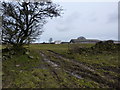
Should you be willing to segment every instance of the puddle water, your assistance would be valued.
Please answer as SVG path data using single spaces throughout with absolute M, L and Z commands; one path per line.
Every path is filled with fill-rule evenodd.
M 61 69 L 58 67 L 60 66 L 50 60 L 46 58 L 46 57 L 42 52 L 41 54 L 43 57 L 45 62 L 49 63 L 53 68 L 54 66 L 54 69 Z M 64 70 L 65 72 L 79 79 L 83 79 L 81 76 L 73 72 L 72 73 L 68 71 Z
M 44 61 L 48 63 L 54 67 L 58 67 L 58 65 L 52 61 L 46 58 L 44 54 L 40 54 L 44 57 Z
M 51 61 L 47 60 L 47 62 L 51 64 L 55 67 L 57 67 L 59 66 L 55 63 Z
M 78 60 L 73 60 L 65 58 L 62 56 L 61 56 L 58 54 L 50 50 L 47 52 L 50 52 L 57 55 L 55 56 L 64 60 L 69 61 L 78 65 L 79 65 L 84 68 L 93 72 L 96 71 L 92 69 L 87 66 L 84 65 L 78 62 L 76 61 Z
M 68 73 L 73 76 L 79 79 L 83 79 L 81 76 L 73 72 L 72 73 L 68 71 L 64 71 L 67 73 Z
M 71 73 L 72 75 L 80 79 L 83 79 L 81 76 L 74 73 Z

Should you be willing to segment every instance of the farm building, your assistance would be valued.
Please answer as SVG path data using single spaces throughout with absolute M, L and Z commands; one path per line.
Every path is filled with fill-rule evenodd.
M 100 41 L 101 40 L 93 39 L 87 39 L 84 37 L 79 37 L 76 39 L 72 39 L 71 38 L 70 43 L 96 43 Z
M 61 44 L 69 44 L 69 42 L 61 42 Z
M 57 44 L 61 44 L 61 42 L 62 41 L 58 40 L 53 43 Z

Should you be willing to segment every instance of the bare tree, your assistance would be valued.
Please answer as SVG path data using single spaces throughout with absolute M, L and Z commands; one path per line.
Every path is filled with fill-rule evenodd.
M 43 26 L 46 22 L 46 18 L 51 17 L 51 18 L 55 17 L 60 16 L 60 14 L 62 10 L 60 6 L 51 2 L 45 2 L 41 1 L 41 2 L 9 2 L 2 2 L 2 9 L 1 7 L 2 13 L 2 40 L 3 42 L 13 44 L 11 45 L 19 47 L 36 40 L 37 37 L 42 34 L 43 30 L 42 29 Z
M 51 37 L 49 40 L 49 43 L 52 43 L 53 39 Z

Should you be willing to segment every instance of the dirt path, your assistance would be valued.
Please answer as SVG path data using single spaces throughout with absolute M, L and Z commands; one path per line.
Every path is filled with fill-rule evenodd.
M 114 72 L 118 73 L 120 71 L 120 67 L 119 67 L 105 66 L 103 67 L 102 65 L 102 67 L 98 64 L 93 64 L 92 66 L 88 66 L 87 63 L 83 62 L 85 63 L 79 61 L 78 63 L 78 60 L 75 60 L 67 58 L 60 54 L 51 50 L 46 50 L 51 53 L 52 53 L 59 58 L 73 62 L 82 66 L 85 68 L 91 70 L 89 71 L 94 71 L 94 73 L 97 69 L 101 69 Z M 94 67 L 99 66 L 96 68 Z
M 90 81 L 93 81 L 100 84 L 102 88 L 103 87 L 105 87 L 103 86 L 112 88 L 116 88 L 120 87 L 116 84 L 107 79 L 105 78 L 107 77 L 102 76 L 96 71 L 95 70 L 95 69 L 89 67 L 75 60 L 70 59 L 66 58 L 59 54 L 53 51 L 49 50 L 48 49 L 47 53 L 40 51 L 41 56 L 43 57 L 43 61 L 47 63 L 49 63 L 47 64 L 53 68 L 54 69 L 51 69 L 54 74 L 58 79 L 60 82 L 59 76 L 56 71 L 56 70 L 60 69 L 64 72 L 66 72 L 66 73 L 79 79 L 86 79 Z
M 43 57 L 43 61 L 49 63 L 47 64 L 57 70 L 62 68 L 60 66 L 60 65 L 49 59 L 47 57 L 43 52 L 40 52 L 41 56 Z M 81 76 L 74 73 L 71 73 L 70 71 L 62 69 L 63 71 L 69 73 L 71 75 L 76 77 L 77 78 L 82 79 L 82 77 Z
M 71 76 L 73 76 L 79 79 L 83 79 L 81 77 L 68 71 L 61 68 L 60 65 L 59 65 L 51 60 L 49 60 L 51 59 L 47 57 L 44 53 L 40 51 L 40 55 L 41 55 L 43 59 L 42 59 L 44 63 L 44 65 L 43 66 L 47 68 L 45 69 L 48 69 L 53 77 L 55 80 L 56 78 L 57 83 L 61 85 L 60 86 L 61 88 L 65 88 L 65 87 L 69 88 L 72 87 L 70 88 L 76 87 L 77 88 L 77 87 L 80 88 L 79 85 L 76 86 L 76 82 L 73 81 L 75 80 L 71 80 Z M 67 78 L 68 81 L 71 81 L 69 83 L 65 84 L 64 83 L 65 78 Z M 69 75 L 64 75 L 66 73 Z M 72 86 L 71 84 L 72 82 Z

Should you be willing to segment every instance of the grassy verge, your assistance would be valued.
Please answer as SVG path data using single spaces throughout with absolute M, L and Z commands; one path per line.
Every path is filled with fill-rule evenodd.
M 56 85 L 56 83 L 53 77 L 50 73 L 48 69 L 43 69 L 43 67 L 41 67 L 44 63 L 43 64 L 42 59 L 39 53 L 39 50 L 38 50 L 33 47 L 34 48 L 30 48 L 30 51 L 29 56 L 28 55 L 25 54 L 21 55 L 13 55 L 13 57 L 3 61 L 3 88 L 40 88 L 53 87 L 57 87 L 60 85 Z M 32 59 L 28 57 L 30 56 L 34 56 L 33 57 Z
M 74 77 L 69 75 L 69 74 L 64 72 L 61 70 L 55 70 L 46 63 L 42 61 L 43 59 L 40 55 L 39 50 L 44 51 L 52 60 L 58 62 L 62 62 L 48 53 L 47 54 L 47 50 L 51 50 L 58 53 L 63 56 L 68 58 L 73 59 L 85 64 L 85 65 L 90 67 L 94 69 L 102 75 L 111 80 L 113 80 L 113 82 L 118 82 L 116 81 L 120 76 L 120 75 L 117 69 L 119 70 L 118 66 L 120 65 L 119 61 L 118 60 L 118 53 L 94 54 L 70 54 L 69 51 L 69 45 L 67 44 L 61 44 L 57 45 L 53 44 L 42 44 L 40 45 L 30 45 L 29 48 L 30 52 L 27 54 L 14 55 L 6 60 L 3 61 L 3 88 L 45 88 L 63 88 L 67 87 L 76 88 L 86 88 L 86 87 L 90 88 L 94 88 L 101 87 L 99 84 L 93 81 L 89 81 L 85 79 L 78 79 Z M 90 47 L 94 45 L 92 44 L 81 44 L 81 46 L 88 47 Z M 67 64 L 66 62 L 66 66 L 68 65 L 69 67 L 69 63 Z M 32 58 L 28 57 L 31 56 L 32 56 Z

